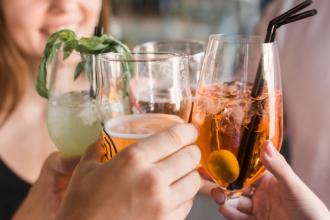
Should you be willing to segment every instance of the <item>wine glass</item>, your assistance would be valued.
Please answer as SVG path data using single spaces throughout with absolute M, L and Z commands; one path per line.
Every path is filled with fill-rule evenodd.
M 170 41 L 153 41 L 144 43 L 136 46 L 132 50 L 137 53 L 147 53 L 145 52 L 153 53 L 157 52 L 166 53 L 175 53 L 184 55 L 188 55 L 191 91 L 194 96 L 197 86 L 198 79 L 200 75 L 200 69 L 202 62 L 204 54 L 204 42 L 195 40 L 172 40 Z
M 97 80 L 97 104 L 104 126 L 104 146 L 106 153 L 106 158 L 110 159 L 118 152 L 125 147 L 141 139 L 179 123 L 182 123 L 188 120 L 191 108 L 191 96 L 189 80 L 188 61 L 186 56 L 172 53 L 133 53 L 129 59 L 120 54 L 109 53 L 97 56 L 96 74 Z
M 47 121 L 48 128 L 50 136 L 57 147 L 65 156 L 81 155 L 87 147 L 99 138 L 102 131 L 102 126 L 97 114 L 95 95 L 95 90 L 93 86 L 92 79 L 93 55 L 86 55 L 74 52 L 67 57 L 62 45 L 57 51 L 50 64 L 51 71 L 50 72 L 49 95 Z
M 201 75 L 196 93 L 191 122 L 199 128 L 199 137 L 197 141 L 202 153 L 201 164 L 214 181 L 231 197 L 238 196 L 264 173 L 264 168 L 260 160 L 260 146 L 267 140 L 271 140 L 279 151 L 282 142 L 283 122 L 283 111 L 280 70 L 276 43 L 263 43 L 263 38 L 256 36 L 224 35 L 210 35 L 201 71 Z

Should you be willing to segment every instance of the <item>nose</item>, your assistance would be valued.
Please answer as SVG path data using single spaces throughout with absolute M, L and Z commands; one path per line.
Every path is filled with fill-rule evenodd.
M 77 7 L 77 0 L 50 0 L 49 11 L 51 11 L 53 13 L 62 13 L 71 11 L 75 8 Z

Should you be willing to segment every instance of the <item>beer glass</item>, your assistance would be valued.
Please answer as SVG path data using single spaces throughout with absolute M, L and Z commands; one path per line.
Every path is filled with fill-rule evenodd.
M 202 62 L 204 54 L 204 42 L 195 40 L 174 40 L 170 41 L 154 41 L 148 42 L 138 45 L 134 47 L 133 51 L 139 53 L 147 53 L 145 52 L 153 53 L 157 52 L 166 53 L 176 53 L 188 56 L 189 65 L 190 84 L 192 95 L 194 95 L 196 90 L 198 79 L 200 75 L 200 69 Z
M 260 146 L 267 140 L 271 140 L 275 147 L 279 150 L 282 142 L 283 120 L 281 81 L 278 53 L 276 43 L 263 44 L 263 38 L 256 36 L 224 35 L 211 35 L 208 42 L 201 71 L 201 76 L 196 93 L 191 122 L 199 128 L 199 137 L 197 141 L 202 153 L 201 164 L 212 178 L 230 197 L 239 195 L 262 175 L 265 169 L 260 161 Z
M 98 117 L 96 106 L 96 101 L 94 95 L 95 92 L 92 88 L 92 56 L 72 52 L 68 58 L 63 49 L 62 45 L 57 51 L 51 62 L 50 67 L 49 95 L 47 121 L 48 130 L 51 138 L 61 153 L 67 156 L 80 155 L 84 152 L 87 147 L 98 139 L 101 133 L 102 129 L 101 123 Z
M 182 123 L 188 120 L 191 107 L 191 96 L 189 84 L 188 60 L 186 56 L 172 53 L 133 53 L 129 59 L 126 58 L 119 54 L 110 53 L 97 56 L 96 76 L 97 78 L 97 104 L 104 126 L 104 147 L 107 159 L 111 158 L 118 152 L 125 147 L 141 139 L 179 123 Z

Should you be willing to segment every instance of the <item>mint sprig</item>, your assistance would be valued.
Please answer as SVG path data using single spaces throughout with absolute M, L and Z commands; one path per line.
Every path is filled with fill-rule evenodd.
M 56 52 L 60 47 L 63 44 L 64 59 L 68 58 L 74 50 L 82 55 L 82 56 L 87 54 L 91 55 L 95 55 L 103 53 L 112 52 L 121 53 L 125 58 L 129 59 L 131 55 L 129 48 L 125 45 L 111 36 L 105 34 L 99 37 L 95 36 L 88 38 L 84 37 L 79 39 L 78 40 L 76 35 L 73 31 L 66 29 L 53 33 L 48 39 L 43 53 L 43 57 L 39 65 L 37 78 L 36 83 L 36 89 L 39 95 L 45 98 L 49 98 L 49 93 L 47 87 L 47 66 L 49 62 L 53 59 L 56 54 Z M 77 66 L 74 73 L 74 79 L 78 78 L 78 77 L 84 68 L 85 62 L 84 58 Z M 122 77 L 125 83 L 131 76 L 132 72 L 128 63 L 126 63 L 124 67 L 126 69 L 125 73 L 126 75 Z

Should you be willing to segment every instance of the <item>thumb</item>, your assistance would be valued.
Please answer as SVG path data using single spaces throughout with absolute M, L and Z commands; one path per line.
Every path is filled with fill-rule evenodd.
M 290 189 L 292 189 L 302 182 L 299 178 L 294 172 L 283 156 L 276 150 L 271 141 L 266 141 L 261 147 L 261 153 L 260 157 L 261 161 L 268 171 L 272 173 L 273 175 L 279 182 L 282 186 L 284 184 L 285 188 Z
M 101 162 L 103 158 L 105 153 L 103 148 L 101 147 L 103 142 L 102 141 L 100 138 L 99 140 L 98 140 L 89 146 L 88 147 L 85 152 L 82 156 L 82 157 L 81 161 L 85 162 L 86 161 L 90 161 L 97 162 L 97 163 Z

